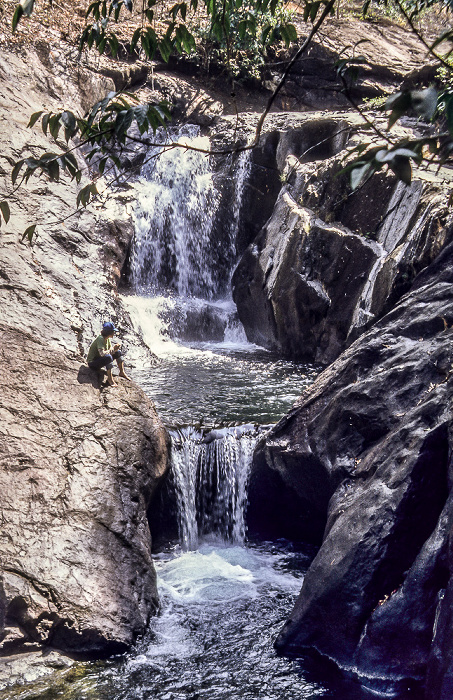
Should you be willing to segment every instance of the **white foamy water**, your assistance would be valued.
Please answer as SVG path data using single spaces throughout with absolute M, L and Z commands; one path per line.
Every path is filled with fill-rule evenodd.
M 150 161 L 143 167 L 140 179 L 135 186 L 137 199 L 134 214 L 135 233 L 131 259 L 132 282 L 137 288 L 146 287 L 156 291 L 165 289 L 174 291 L 181 296 L 199 295 L 211 299 L 217 287 L 214 272 L 206 262 L 209 257 L 212 224 L 219 204 L 219 195 L 215 188 L 209 158 L 201 152 L 179 148 L 160 152 L 158 157 Z M 209 150 L 210 143 L 208 138 L 199 136 L 199 127 L 192 126 L 174 140 L 182 144 L 187 143 L 194 147 Z
M 219 543 L 213 544 L 203 543 L 198 551 L 166 553 L 157 559 L 158 588 L 163 607 L 161 615 L 151 622 L 152 642 L 141 645 L 140 652 L 129 659 L 127 667 L 131 670 L 143 666 L 158 668 L 172 659 L 180 662 L 204 652 L 197 636 L 190 633 L 185 622 L 185 611 L 200 609 L 200 614 L 217 609 L 227 611 L 232 607 L 238 610 L 253 603 L 269 589 L 283 592 L 287 595 L 296 595 L 302 582 L 300 576 L 281 572 L 275 567 L 288 558 L 287 554 L 271 554 L 241 546 L 229 546 Z

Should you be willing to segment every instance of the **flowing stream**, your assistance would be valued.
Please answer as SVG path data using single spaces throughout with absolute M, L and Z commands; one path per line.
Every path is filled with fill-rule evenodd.
M 149 635 L 119 668 L 112 666 L 95 681 L 112 699 L 155 697 L 164 700 L 196 698 L 313 698 L 326 695 L 327 689 L 303 675 L 298 662 L 278 658 L 271 645 L 300 588 L 302 574 L 314 552 L 284 543 L 253 544 L 246 541 L 245 513 L 248 477 L 254 449 L 259 436 L 285 413 L 316 375 L 315 368 L 287 362 L 247 342 L 228 289 L 234 260 L 242 191 L 249 167 L 245 156 L 232 166 L 233 190 L 228 240 L 223 242 L 229 267 L 218 271 L 213 246 L 216 213 L 221 204 L 207 158 L 201 154 L 183 150 L 166 154 L 145 170 L 137 188 L 134 246 L 131 257 L 131 291 L 123 298 L 135 327 L 159 361 L 152 366 L 138 365 L 134 375 L 149 393 L 170 430 L 172 482 L 180 537 L 155 556 L 162 612 L 152 623 Z M 198 135 L 196 128 L 188 128 L 179 136 L 202 148 L 210 147 L 208 140 Z
M 240 202 L 248 167 L 245 156 L 231 167 L 234 180 L 229 240 L 223 242 L 224 258 L 231 266 L 219 272 L 215 247 L 215 220 L 221 201 L 208 160 L 203 154 L 181 150 L 171 151 L 145 165 L 142 176 L 136 186 L 135 239 L 131 259 L 131 286 L 123 298 L 134 325 L 159 362 L 137 361 L 131 373 L 150 394 L 171 433 L 172 488 L 177 514 L 179 536 L 155 555 L 161 610 L 134 651 L 119 659 L 91 666 L 63 697 L 72 700 L 311 700 L 318 697 L 347 700 L 369 697 L 356 685 L 322 676 L 306 662 L 277 657 L 272 644 L 289 614 L 314 551 L 286 542 L 248 543 L 245 520 L 248 476 L 255 444 L 261 434 L 288 410 L 316 375 L 316 368 L 287 362 L 247 342 L 227 289 L 234 262 L 234 243 L 240 215 Z M 186 128 L 178 137 L 205 149 L 209 143 L 194 126 Z
M 254 448 L 260 435 L 286 412 L 318 373 L 314 367 L 287 362 L 247 342 L 228 289 L 235 260 L 235 242 L 240 216 L 240 205 L 249 167 L 245 155 L 232 166 L 229 175 L 233 180 L 228 239 L 223 241 L 223 269 L 219 268 L 216 216 L 222 203 L 209 162 L 203 154 L 183 150 L 166 154 L 146 167 L 138 184 L 135 217 L 135 241 L 131 259 L 131 291 L 123 297 L 136 329 L 160 360 L 154 366 L 139 365 L 134 374 L 149 393 L 170 430 L 172 440 L 171 467 L 179 537 L 155 556 L 162 613 L 152 621 L 148 636 L 119 666 L 112 663 L 96 680 L 96 688 L 114 700 L 151 697 L 160 700 L 257 700 L 306 700 L 321 697 L 349 700 L 365 697 L 360 687 L 313 674 L 307 662 L 278 658 L 272 644 L 291 609 L 314 551 L 282 541 L 256 544 L 247 541 L 245 519 L 247 484 Z M 179 137 L 206 149 L 210 142 L 193 127 L 186 127 Z

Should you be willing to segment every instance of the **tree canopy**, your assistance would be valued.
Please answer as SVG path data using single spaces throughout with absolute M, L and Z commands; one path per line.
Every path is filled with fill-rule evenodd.
M 120 54 L 151 60 L 158 56 L 167 63 L 174 54 L 195 56 L 202 46 L 212 52 L 230 77 L 235 77 L 242 62 L 259 54 L 264 61 L 267 51 L 280 44 L 293 51 L 258 123 L 254 137 L 249 143 L 233 145 L 221 153 L 233 153 L 254 148 L 258 144 L 265 119 L 294 64 L 308 48 L 328 17 L 338 9 L 339 0 L 302 0 L 303 19 L 312 26 L 304 38 L 299 37 L 288 6 L 281 0 L 192 0 L 173 3 L 163 0 L 144 0 L 136 7 L 133 0 L 93 0 L 86 11 L 85 25 L 78 39 L 78 51 L 89 49 L 116 57 Z M 422 89 L 405 90 L 383 97 L 381 108 L 388 116 L 387 130 L 382 130 L 370 114 L 352 98 L 352 87 L 367 59 L 358 52 L 359 44 L 347 46 L 339 53 L 335 65 L 339 83 L 352 108 L 359 112 L 370 137 L 348 152 L 345 168 L 350 174 L 352 188 L 358 188 L 377 171 L 387 167 L 407 185 L 411 182 L 413 164 L 429 163 L 439 166 L 450 163 L 453 152 L 453 28 L 447 25 L 437 37 L 428 40 L 417 26 L 418 19 L 433 5 L 445 7 L 446 17 L 453 7 L 453 0 L 383 0 L 380 7 L 392 6 L 438 64 L 438 81 Z M 141 104 L 133 94 L 122 91 L 110 93 L 81 117 L 68 109 L 53 113 L 40 111 L 30 115 L 29 128 L 39 124 L 44 133 L 52 138 L 56 148 L 38 157 L 27 157 L 15 163 L 11 173 L 12 193 L 0 202 L 0 223 L 9 221 L 11 214 L 9 202 L 13 193 L 33 176 L 44 175 L 55 182 L 64 174 L 79 183 L 83 175 L 73 151 L 84 146 L 85 157 L 101 176 L 108 169 L 120 172 L 123 167 L 122 153 L 132 141 L 154 146 L 153 136 L 160 127 L 165 129 L 171 118 L 171 106 L 165 102 Z M 426 133 L 420 138 L 394 138 L 391 129 L 399 120 L 409 114 L 431 125 Z M 11 29 L 13 33 L 35 9 L 35 0 L 21 0 L 14 10 Z M 85 207 L 97 194 L 96 177 L 79 191 L 76 205 Z M 37 224 L 32 224 L 23 233 L 23 238 L 33 239 Z M 362 10 L 365 17 L 373 7 L 372 0 L 366 0 Z M 178 147 L 182 144 L 170 143 L 165 146 Z

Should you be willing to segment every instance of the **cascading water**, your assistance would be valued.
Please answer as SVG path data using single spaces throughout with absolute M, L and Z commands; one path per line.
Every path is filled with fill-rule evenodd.
M 198 296 L 207 299 L 212 299 L 217 291 L 217 285 L 210 265 L 206 264 L 211 248 L 211 229 L 219 202 L 219 196 L 215 189 L 208 157 L 197 151 L 176 148 L 152 154 L 142 171 L 141 179 L 137 186 L 137 200 L 134 214 L 135 224 L 135 235 L 131 258 L 131 282 L 138 291 L 149 290 L 156 294 L 160 292 L 173 292 L 182 297 Z M 196 148 L 210 150 L 209 138 L 199 136 L 199 127 L 186 126 L 176 138 L 177 143 L 186 143 Z
M 199 536 L 213 534 L 237 544 L 243 544 L 245 537 L 244 512 L 247 498 L 246 489 L 254 448 L 258 438 L 259 432 L 255 425 L 248 425 L 240 427 L 218 429 L 204 433 L 191 427 L 172 431 L 172 466 L 178 509 L 178 517 L 181 545 L 184 550 L 195 550 L 199 543 Z
M 228 285 L 235 260 L 235 246 L 243 187 L 247 181 L 248 162 L 245 156 L 236 162 L 228 188 L 231 203 L 226 208 L 220 197 L 219 174 L 211 171 L 208 158 L 203 154 L 173 149 L 146 166 L 137 187 L 136 230 L 131 260 L 132 293 L 123 297 L 134 325 L 160 362 L 153 367 L 136 367 L 133 374 L 150 394 L 170 429 L 172 441 L 171 460 L 173 497 L 176 502 L 180 543 L 171 543 L 155 557 L 162 611 L 152 622 L 149 634 L 120 668 L 108 669 L 100 681 L 105 696 L 116 700 L 151 697 L 161 700 L 205 700 L 310 699 L 327 693 L 321 685 L 307 681 L 296 663 L 276 657 L 271 643 L 294 602 L 309 555 L 284 543 L 256 545 L 246 542 L 245 511 L 248 479 L 255 443 L 268 424 L 276 421 L 292 404 L 317 373 L 312 368 L 288 363 L 247 342 L 237 318 Z M 172 139 L 191 139 L 192 144 L 208 150 L 210 142 L 191 126 Z M 222 208 L 230 212 L 219 241 L 219 213 Z
M 155 557 L 161 608 L 160 615 L 152 619 L 148 632 L 131 654 L 89 667 L 64 690 L 65 700 L 148 700 L 314 700 L 317 696 L 334 700 L 360 700 L 357 688 L 342 690 L 309 679 L 308 669 L 297 661 L 276 657 L 272 643 L 292 608 L 313 551 L 284 542 L 255 544 L 246 541 L 244 515 L 248 477 L 254 446 L 261 432 L 288 410 L 316 374 L 315 369 L 286 362 L 246 342 L 226 287 L 234 261 L 235 235 L 248 165 L 245 158 L 235 165 L 231 219 L 224 228 L 228 235 L 217 251 L 216 226 L 221 199 L 206 156 L 174 149 L 145 167 L 137 187 L 136 234 L 131 259 L 132 294 L 123 296 L 134 324 L 146 344 L 160 358 L 158 364 L 135 366 L 130 373 L 150 393 L 172 434 L 172 476 L 178 512 L 180 543 L 171 543 Z M 195 128 L 186 128 L 177 138 L 194 139 L 193 144 L 208 146 Z M 61 696 L 58 687 L 53 695 L 47 687 L 43 696 L 32 691 L 33 697 L 51 700 Z M 220 271 L 219 260 L 229 263 Z M 32 697 L 19 691 L 18 697 Z

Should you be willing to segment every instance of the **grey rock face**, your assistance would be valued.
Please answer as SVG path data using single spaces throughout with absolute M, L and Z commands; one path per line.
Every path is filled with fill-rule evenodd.
M 254 461 L 250 491 L 249 523 L 259 532 L 263 518 L 275 518 L 283 535 L 320 542 L 321 547 L 306 576 L 297 603 L 276 643 L 282 653 L 298 653 L 305 648 L 314 648 L 375 687 L 407 678 L 423 679 L 429 667 L 429 687 L 449 687 L 451 642 L 446 632 L 452 615 L 449 590 L 452 571 L 449 553 L 451 522 L 449 455 L 451 349 L 453 314 L 453 249 L 451 245 L 416 280 L 411 292 L 386 316 L 342 354 L 304 394 L 291 412 L 259 444 Z M 430 698 L 447 698 L 444 691 L 431 691 Z
M 2 655 L 48 646 L 76 653 L 99 655 L 125 650 L 144 629 L 158 602 L 150 553 L 151 542 L 146 513 L 154 489 L 167 468 L 167 435 L 151 403 L 134 383 L 122 381 L 118 390 L 100 389 L 97 377 L 82 363 L 90 342 L 99 332 L 102 321 L 113 320 L 120 329 L 128 370 L 142 348 L 116 290 L 133 231 L 130 219 L 132 203 L 129 193 L 117 190 L 73 217 L 77 184 L 63 180 L 48 187 L 45 182 L 30 180 L 29 189 L 11 203 L 11 221 L 2 226 L 0 252 L 1 421 L 0 458 L 0 639 Z M 81 68 L 80 83 L 61 53 L 42 46 L 24 59 L 20 54 L 3 52 L 0 61 L 0 81 L 3 96 L 1 119 L 11 127 L 0 132 L 1 153 L 12 160 L 53 147 L 39 129 L 26 129 L 32 111 L 60 109 L 63 92 L 65 105 L 81 113 L 112 86 L 108 80 Z M 33 222 L 39 223 L 33 248 L 19 242 L 22 231 Z
M 152 493 L 167 467 L 167 436 L 150 401 L 134 383 L 122 379 L 119 388 L 99 390 L 97 374 L 44 343 L 2 325 L 0 333 L 2 358 L 2 412 L 0 450 L 1 533 L 0 560 L 1 599 L 5 625 L 18 628 L 23 635 L 23 643 L 32 641 L 77 653 L 99 654 L 123 650 L 144 630 L 157 604 L 155 577 L 150 554 L 150 537 L 146 512 Z
M 334 64 L 340 54 L 344 56 L 345 47 L 356 46 L 360 41 L 360 53 L 366 57 L 366 68 L 360 71 L 358 78 L 352 89 L 355 99 L 359 101 L 366 97 L 374 97 L 397 91 L 403 83 L 406 88 L 428 83 L 434 79 L 435 69 L 433 62 L 428 60 L 415 36 L 408 35 L 404 28 L 390 22 L 383 25 L 362 22 L 349 18 L 331 19 L 323 26 L 321 40 L 315 39 L 306 54 L 295 63 L 279 96 L 277 102 L 282 108 L 301 111 L 318 109 L 339 108 L 349 108 L 350 105 L 339 87 Z M 266 70 L 267 88 L 275 88 L 280 74 L 272 65 Z M 305 27 L 301 27 L 301 35 L 305 34 Z
M 245 254 L 234 276 L 235 292 L 234 297 L 238 307 L 239 316 L 244 323 L 251 341 L 281 352 L 286 356 L 324 362 L 339 355 L 345 344 L 356 306 L 369 271 L 379 257 L 379 250 L 376 244 L 365 240 L 341 227 L 325 224 L 309 210 L 300 208 L 286 191 L 279 198 L 271 220 L 262 233 Z

